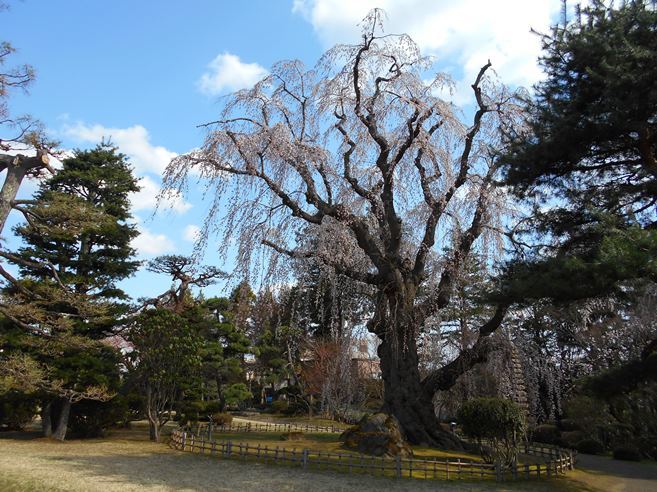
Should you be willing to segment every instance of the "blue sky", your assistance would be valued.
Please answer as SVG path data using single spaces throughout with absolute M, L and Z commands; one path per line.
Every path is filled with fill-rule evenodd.
M 93 147 L 103 137 L 110 138 L 129 158 L 142 182 L 143 192 L 133 198 L 133 211 L 142 234 L 134 244 L 143 259 L 166 253 L 190 254 L 193 247 L 193 231 L 201 224 L 208 206 L 193 189 L 189 197 L 175 197 L 170 209 L 154 213 L 154 198 L 159 188 L 161 171 L 170 159 L 201 144 L 204 133 L 195 126 L 216 117 L 222 95 L 254 83 L 276 60 L 297 58 L 312 66 L 325 49 L 338 42 L 356 42 L 358 34 L 357 24 L 371 7 L 382 7 L 387 11 L 389 32 L 409 32 L 425 53 L 436 57 L 440 69 L 450 72 L 458 85 L 453 101 L 467 106 L 467 81 L 489 57 L 504 83 L 529 86 L 541 76 L 535 61 L 539 51 L 539 39 L 529 33 L 530 28 L 545 31 L 558 17 L 560 0 L 461 0 L 251 0 L 247 1 L 193 0 L 186 2 L 167 0 L 58 0 L 10 1 L 10 10 L 0 13 L 1 40 L 8 40 L 18 50 L 12 62 L 33 64 L 38 76 L 28 95 L 14 94 L 9 101 L 14 114 L 30 113 L 45 123 L 51 135 L 61 141 L 64 149 Z M 142 271 L 122 285 L 133 297 L 157 295 L 168 287 L 168 280 Z M 206 255 L 206 262 L 215 263 L 211 248 Z M 23 196 L 35 188 L 32 183 L 23 189 Z

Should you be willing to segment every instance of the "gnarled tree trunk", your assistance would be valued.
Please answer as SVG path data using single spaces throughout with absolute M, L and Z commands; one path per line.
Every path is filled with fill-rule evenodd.
M 490 351 L 488 337 L 500 324 L 506 312 L 506 306 L 500 306 L 491 319 L 480 328 L 478 341 L 471 347 L 463 349 L 455 360 L 431 373 L 423 379 L 419 374 L 417 343 L 418 334 L 425 320 L 422 309 L 417 307 L 415 297 L 416 287 L 410 282 L 397 283 L 398 288 L 391 292 L 389 283 L 388 291 L 380 297 L 379 316 L 370 327 L 383 340 L 378 348 L 378 352 L 384 385 L 384 398 L 383 411 L 396 417 L 407 440 L 414 444 L 433 446 L 451 449 L 462 449 L 462 442 L 451 433 L 441 428 L 434 411 L 433 397 L 437 391 L 450 389 L 459 377 L 478 363 L 485 361 Z

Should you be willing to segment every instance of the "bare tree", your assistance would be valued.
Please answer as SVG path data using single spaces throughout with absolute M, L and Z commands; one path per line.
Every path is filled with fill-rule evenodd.
M 501 143 L 500 129 L 515 123 L 517 111 L 512 95 L 489 79 L 490 62 L 482 67 L 472 85 L 476 106 L 471 124 L 462 124 L 454 107 L 435 94 L 450 87 L 449 79 L 441 73 L 426 83 L 431 64 L 407 35 L 382 35 L 381 12 L 375 9 L 364 19 L 362 41 L 356 45 L 339 45 L 326 52 L 315 69 L 306 70 L 299 60 L 276 63 L 267 77 L 250 89 L 237 92 L 227 99 L 220 119 L 207 124 L 208 133 L 202 149 L 175 158 L 165 172 L 166 190 L 186 190 L 189 172 L 195 168 L 216 198 L 206 220 L 201 245 L 207 241 L 209 231 L 219 229 L 224 235 L 221 254 L 237 243 L 237 275 L 247 275 L 259 269 L 275 282 L 289 274 L 289 265 L 283 260 L 314 257 L 340 274 L 376 288 L 376 303 L 367 328 L 382 340 L 378 350 L 385 387 L 384 410 L 395 415 L 410 442 L 459 446 L 453 437 L 439 429 L 431 400 L 436 391 L 450 388 L 461 374 L 486 357 L 486 339 L 500 324 L 508 306 L 498 306 L 493 317 L 479 328 L 479 338 L 448 364 L 420 378 L 416 341 L 428 317 L 449 306 L 455 276 L 475 247 L 485 251 L 487 232 L 500 225 L 505 196 L 494 186 L 498 168 L 494 150 Z M 308 226 L 316 228 L 319 240 L 314 248 L 306 249 L 298 237 Z

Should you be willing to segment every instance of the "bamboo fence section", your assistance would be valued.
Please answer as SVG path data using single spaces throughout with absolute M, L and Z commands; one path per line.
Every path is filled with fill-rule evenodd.
M 552 478 L 574 468 L 574 456 L 571 451 L 549 446 L 525 446 L 525 452 L 529 454 L 538 454 L 549 459 L 544 463 L 526 464 L 517 464 L 510 468 L 503 468 L 496 464 L 490 464 L 460 459 L 408 459 L 399 457 L 391 458 L 352 454 L 314 451 L 309 449 L 302 449 L 257 445 L 226 440 L 220 441 L 208 439 L 206 435 L 198 435 L 177 429 L 171 435 L 170 445 L 178 450 L 246 461 L 256 461 L 267 464 L 279 464 L 295 466 L 305 469 L 331 470 L 346 473 L 360 473 L 376 476 L 440 480 L 490 480 L 503 481 L 507 480 Z

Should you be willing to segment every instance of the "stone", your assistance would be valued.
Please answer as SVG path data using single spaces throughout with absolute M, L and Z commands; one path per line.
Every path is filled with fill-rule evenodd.
M 366 415 L 354 426 L 348 429 L 341 434 L 340 439 L 344 444 L 345 448 L 357 451 L 361 453 L 377 456 L 395 457 L 399 455 L 404 458 L 413 456 L 412 450 L 403 437 L 398 423 L 394 416 L 383 413 L 378 413 L 370 415 Z

